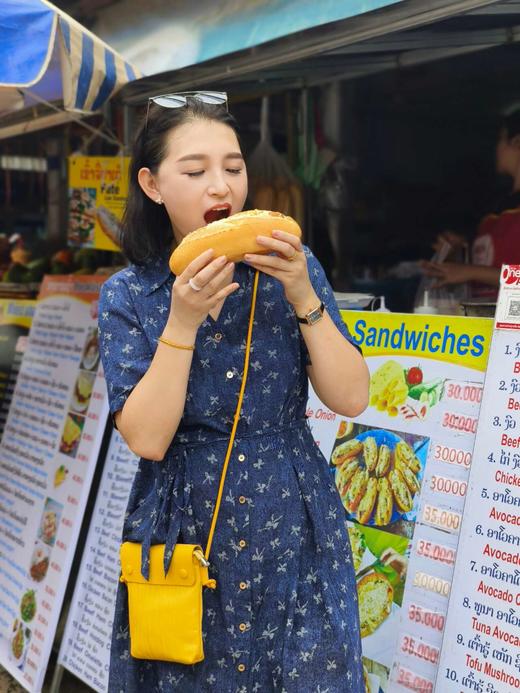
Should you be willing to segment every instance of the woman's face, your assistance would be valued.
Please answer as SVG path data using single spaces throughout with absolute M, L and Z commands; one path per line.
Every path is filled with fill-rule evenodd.
M 157 191 L 164 203 L 173 227 L 174 235 L 177 242 L 194 230 L 211 222 L 242 210 L 247 194 L 247 173 L 236 134 L 228 125 L 214 121 L 198 119 L 179 126 L 172 130 L 168 138 L 167 154 L 153 177 Z

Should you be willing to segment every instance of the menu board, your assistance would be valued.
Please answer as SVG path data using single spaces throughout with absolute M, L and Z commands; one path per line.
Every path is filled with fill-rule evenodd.
M 36 305 L 36 300 L 0 299 L 0 441 L 3 432 L 24 350 L 26 345 L 27 337 Z
M 520 266 L 505 266 L 502 272 L 501 285 L 473 460 L 450 601 L 450 606 L 436 687 L 444 692 L 481 691 L 488 693 L 509 693 L 520 688 L 520 415 Z
M 111 440 L 104 467 L 76 585 L 59 654 L 58 662 L 99 693 L 107 693 L 110 656 L 110 646 L 117 588 L 120 573 L 119 562 L 119 552 L 125 512 L 131 487 L 139 459 L 130 451 L 118 432 L 114 430 Z
M 350 421 L 329 410 L 311 393 L 307 412 L 314 436 L 329 463 L 344 506 L 357 581 L 365 678 L 369 693 L 410 691 L 433 692 L 437 670 L 472 455 L 492 327 L 491 319 L 381 313 L 343 312 L 343 316 L 355 341 L 361 346 L 371 374 L 369 406 L 362 415 Z
M 30 691 L 40 691 L 49 657 L 89 490 L 108 414 L 108 405 L 103 374 L 100 366 L 97 333 L 97 300 L 102 277 L 45 277 L 13 395 L 0 448 L 0 576 L 2 587 L 0 594 L 0 664 Z
M 94 248 L 119 252 L 120 223 L 126 202 L 128 190 L 128 175 L 129 157 L 96 157 L 74 156 L 68 159 L 69 185 L 69 210 L 68 241 L 70 246 Z

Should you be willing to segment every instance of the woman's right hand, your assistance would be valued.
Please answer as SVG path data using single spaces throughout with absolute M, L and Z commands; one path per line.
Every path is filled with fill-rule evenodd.
M 227 257 L 223 256 L 213 259 L 214 251 L 210 249 L 200 255 L 191 262 L 182 274 L 178 275 L 173 284 L 170 313 L 167 325 L 177 326 L 196 331 L 214 307 L 225 300 L 228 296 L 239 288 L 239 284 L 232 281 L 235 264 L 227 261 Z M 190 278 L 196 287 L 201 287 L 200 291 L 194 290 L 190 284 Z

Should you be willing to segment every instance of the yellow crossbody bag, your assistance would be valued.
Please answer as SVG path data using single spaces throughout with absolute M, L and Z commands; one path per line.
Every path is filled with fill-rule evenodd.
M 125 542 L 120 546 L 121 573 L 120 581 L 127 584 L 131 656 L 138 659 L 170 661 L 185 664 L 193 664 L 204 660 L 202 632 L 203 604 L 203 587 L 216 589 L 216 581 L 209 578 L 208 570 L 210 550 L 222 497 L 225 479 L 239 420 L 247 377 L 259 274 L 257 270 L 254 278 L 242 382 L 230 437 L 221 475 L 217 497 L 205 551 L 199 545 L 185 544 L 176 544 L 167 574 L 164 569 L 164 543 L 150 547 L 148 580 L 141 573 L 142 547 L 141 543 Z

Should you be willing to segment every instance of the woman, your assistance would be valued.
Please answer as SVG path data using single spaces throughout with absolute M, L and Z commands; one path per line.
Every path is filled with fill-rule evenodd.
M 131 449 L 141 458 L 129 500 L 123 540 L 173 546 L 177 541 L 205 545 L 239 390 L 254 270 L 261 270 L 249 373 L 242 412 L 212 548 L 210 576 L 217 579 L 217 589 L 204 591 L 205 660 L 193 666 L 135 659 L 130 656 L 126 586 L 119 587 L 114 624 L 109 689 L 111 693 L 147 691 L 364 691 L 355 582 L 341 503 L 326 465 L 306 423 L 307 375 L 325 405 L 347 417 L 360 414 L 368 402 L 368 370 L 338 313 L 331 289 L 317 260 L 298 240 L 282 232 L 258 239 L 271 255 L 249 257 L 237 266 L 206 251 L 178 277 L 172 277 L 167 264 L 172 247 L 193 230 L 213 220 L 241 211 L 247 192 L 247 177 L 234 122 L 224 105 L 208 105 L 207 94 L 163 96 L 151 102 L 145 124 L 137 134 L 130 171 L 130 188 L 123 230 L 123 247 L 132 264 L 105 282 L 100 301 L 100 340 L 111 409 L 116 425 Z M 312 326 L 296 321 L 324 301 L 323 319 Z M 178 347 L 157 341 L 161 336 Z
M 502 264 L 520 264 L 520 111 L 516 111 L 505 118 L 498 138 L 496 150 L 496 169 L 498 174 L 510 177 L 513 182 L 511 193 L 497 204 L 494 210 L 484 217 L 480 223 L 471 250 L 471 264 L 465 264 L 450 262 L 439 263 L 431 262 L 422 262 L 424 273 L 437 279 L 436 286 L 452 285 L 470 282 L 473 297 L 482 300 L 496 300 Z M 437 245 L 445 241 L 455 249 L 467 246 L 467 240 L 458 234 L 446 232 L 437 239 Z

